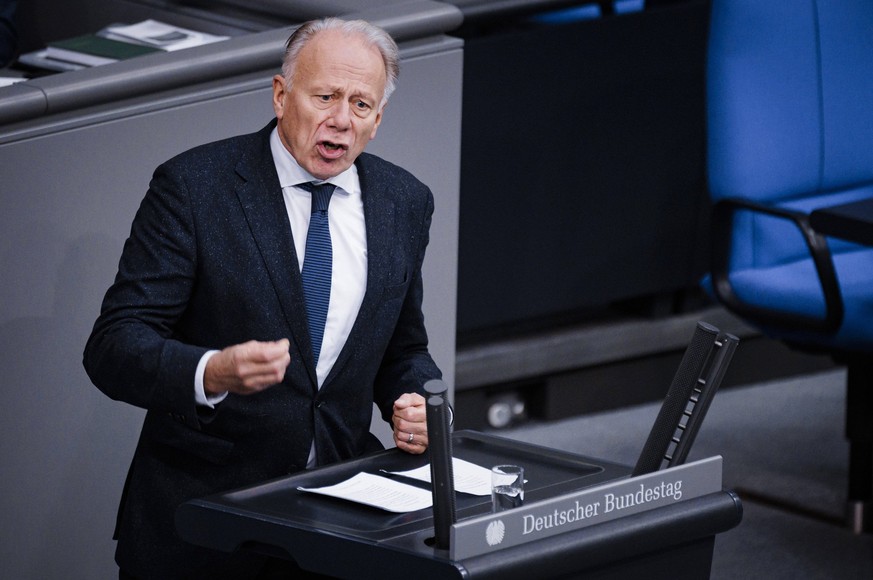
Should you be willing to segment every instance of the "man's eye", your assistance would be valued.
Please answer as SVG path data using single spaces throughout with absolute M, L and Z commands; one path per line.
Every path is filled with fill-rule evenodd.
M 357 101 L 355 105 L 358 109 L 362 110 L 366 110 L 370 108 L 369 104 L 363 101 Z
M 318 98 L 323 102 L 328 102 L 332 99 L 332 95 L 319 95 Z

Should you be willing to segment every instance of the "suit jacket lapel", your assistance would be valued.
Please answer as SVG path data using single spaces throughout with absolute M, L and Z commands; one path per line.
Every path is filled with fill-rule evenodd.
M 269 145 L 269 137 L 275 121 L 258 134 L 262 138 L 252 155 L 244 157 L 237 166 L 236 170 L 243 180 L 236 192 L 253 237 L 259 248 L 287 323 L 291 330 L 292 338 L 305 364 L 314 389 L 317 385 L 317 381 L 310 338 L 305 313 L 305 306 L 299 265 L 294 247 L 293 237 L 278 178 Z
M 388 191 L 389 183 L 370 171 L 366 153 L 362 154 L 356 162 L 361 186 L 366 230 L 368 264 L 367 269 L 367 281 L 365 295 L 357 317 L 348 338 L 322 388 L 326 387 L 347 362 L 356 345 L 364 344 L 368 340 L 366 335 L 377 322 L 375 318 L 390 269 L 386 258 L 391 256 L 393 234 L 396 228 L 394 203 Z

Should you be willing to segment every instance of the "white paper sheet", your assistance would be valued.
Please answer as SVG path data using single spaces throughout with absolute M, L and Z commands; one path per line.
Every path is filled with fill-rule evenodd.
M 462 459 L 453 458 L 453 470 L 454 488 L 456 492 L 462 492 L 479 496 L 491 496 L 491 473 L 489 468 L 482 467 Z M 401 472 L 388 472 L 394 474 L 430 483 L 430 464 L 413 470 Z
M 130 25 L 114 25 L 105 29 L 105 36 L 121 40 L 132 41 L 160 48 L 167 51 L 173 51 L 216 42 L 227 39 L 227 36 L 219 36 L 175 26 L 151 19 Z
M 334 485 L 317 488 L 308 488 L 298 487 L 299 491 L 321 494 L 344 499 L 380 508 L 390 512 L 403 513 L 431 507 L 432 503 L 432 492 L 376 475 L 361 472 L 344 481 Z
M 5 77 L 0 77 L 0 87 L 10 86 L 10 85 L 28 80 L 27 78 L 19 77 L 7 77 L 3 76 Z

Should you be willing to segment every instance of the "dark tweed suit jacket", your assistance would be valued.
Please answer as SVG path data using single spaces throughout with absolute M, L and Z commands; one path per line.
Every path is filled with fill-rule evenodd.
M 359 456 L 373 448 L 369 428 L 373 400 L 389 421 L 393 402 L 403 392 L 420 392 L 425 381 L 441 376 L 428 352 L 422 312 L 422 266 L 433 208 L 432 192 L 409 173 L 375 156 L 363 153 L 356 162 L 362 186 L 368 249 L 368 277 L 364 301 L 346 344 L 322 388 L 318 390 L 293 239 L 268 141 L 275 121 L 261 131 L 197 147 L 158 167 L 125 244 L 116 280 L 107 293 L 84 354 L 84 365 L 94 384 L 110 397 L 148 410 L 124 490 L 117 523 L 117 561 L 126 571 L 143 578 L 247 577 L 233 566 L 253 567 L 247 556 L 231 557 L 182 543 L 175 533 L 173 519 L 176 506 L 191 498 L 246 485 L 304 469 L 313 437 L 321 464 Z M 251 340 L 275 340 L 290 338 L 291 363 L 281 384 L 253 396 L 229 396 L 213 412 L 194 405 L 194 370 L 204 352 Z M 194 570 L 207 563 L 217 564 L 214 570 Z

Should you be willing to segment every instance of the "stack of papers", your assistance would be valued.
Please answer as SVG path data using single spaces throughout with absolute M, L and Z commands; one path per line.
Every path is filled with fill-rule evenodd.
M 2 76 L 4 77 L 0 77 L 0 87 L 10 86 L 11 85 L 20 82 L 26 81 L 29 79 L 22 77 L 8 77 Z
M 317 488 L 297 488 L 301 491 L 326 495 L 380 508 L 390 512 L 401 513 L 432 507 L 432 492 L 421 488 L 381 476 L 362 472 L 338 484 Z M 453 458 L 453 470 L 455 491 L 481 496 L 489 496 L 491 492 L 491 470 L 457 458 Z M 426 465 L 418 469 L 402 472 L 385 472 L 430 483 L 430 466 Z
M 174 26 L 150 19 L 131 25 L 115 25 L 107 27 L 102 34 L 108 38 L 120 41 L 134 43 L 152 47 L 166 51 L 173 51 L 216 42 L 226 40 L 228 36 L 218 36 Z
M 69 71 L 106 64 L 154 52 L 174 51 L 226 40 L 228 36 L 219 36 L 171 25 L 152 19 L 148 19 L 138 23 L 129 25 L 113 25 L 94 33 L 48 43 L 45 49 L 21 55 L 18 60 L 23 64 L 49 70 L 62 71 Z

